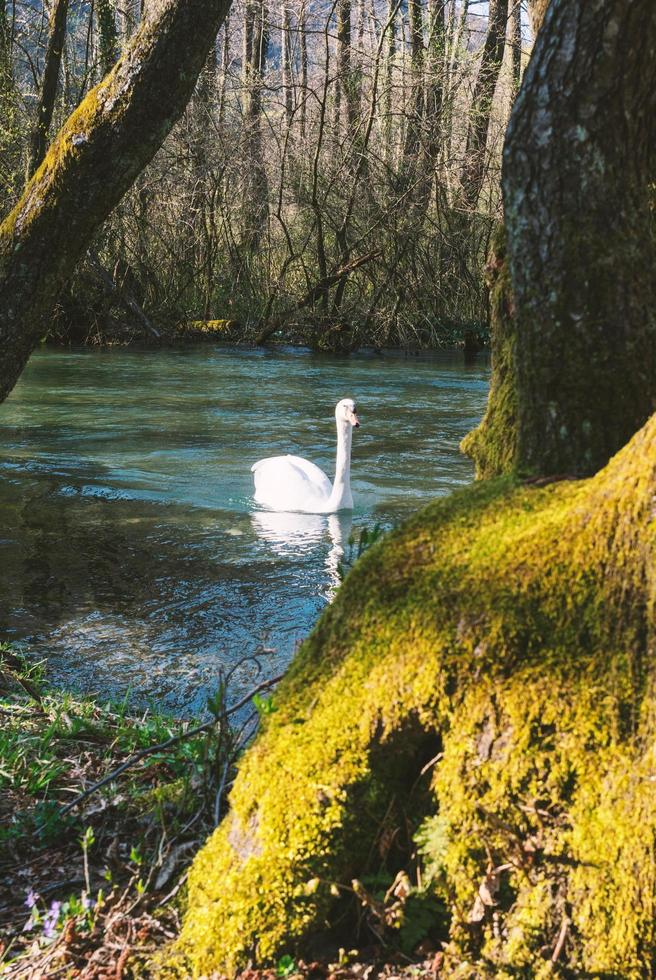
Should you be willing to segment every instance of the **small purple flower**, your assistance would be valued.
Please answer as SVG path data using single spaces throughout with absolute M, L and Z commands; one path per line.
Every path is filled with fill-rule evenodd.
M 34 890 L 30 888 L 27 894 L 26 899 L 24 904 L 30 909 L 34 908 L 36 904 L 37 900 L 39 896 Z
M 30 917 L 25 924 L 22 930 L 24 932 L 28 932 L 32 930 L 35 926 L 37 924 L 37 920 L 35 918 L 34 911 L 32 911 Z
M 95 906 L 96 903 L 87 895 L 84 895 L 81 902 L 82 906 L 85 911 L 88 911 Z
M 49 910 L 44 917 L 43 922 L 43 933 L 46 938 L 51 938 L 54 936 L 59 918 L 61 906 L 61 902 L 57 901 L 53 901 Z

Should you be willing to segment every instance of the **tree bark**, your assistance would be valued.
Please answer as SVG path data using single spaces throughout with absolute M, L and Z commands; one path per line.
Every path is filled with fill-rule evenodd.
M 544 19 L 550 0 L 528 0 L 529 11 L 534 38 L 536 37 L 539 30 Z
M 511 68 L 513 87 L 516 93 L 519 89 L 521 79 L 522 57 L 522 4 L 521 0 L 511 0 L 513 3 L 510 20 L 510 40 L 512 60 Z
M 488 133 L 494 95 L 503 60 L 508 16 L 508 0 L 490 0 L 488 28 L 484 45 L 477 79 L 472 98 L 464 164 L 461 176 L 463 203 L 470 208 L 475 207 L 481 192 L 485 174 Z
M 254 251 L 259 243 L 263 227 L 267 219 L 268 207 L 268 185 L 262 144 L 261 119 L 263 110 L 262 97 L 269 42 L 269 33 L 266 0 L 246 0 L 244 25 L 245 114 L 245 136 L 248 167 L 245 185 L 243 244 L 250 251 Z
M 404 159 L 406 163 L 411 165 L 416 161 L 420 148 L 424 106 L 424 21 L 422 0 L 408 0 L 410 60 L 410 75 L 411 81 L 406 134 L 404 149 Z
M 475 457 L 481 476 L 513 469 L 532 474 L 590 474 L 601 468 L 656 409 L 656 290 L 652 273 L 656 263 L 650 193 L 654 148 L 654 111 L 656 107 L 656 10 L 650 0 L 605 0 L 600 4 L 552 0 L 511 118 L 505 150 L 503 182 L 510 275 L 503 308 L 513 324 L 496 326 L 495 332 L 517 334 L 512 364 L 505 364 L 503 384 L 494 384 L 485 421 L 463 446 Z M 490 426 L 500 401 L 514 400 L 517 415 L 514 433 Z
M 147 15 L 127 50 L 108 77 L 87 95 L 60 132 L 15 208 L 0 227 L 0 401 L 11 391 L 34 347 L 47 330 L 47 318 L 59 292 L 95 232 L 157 150 L 186 105 L 229 4 L 227 0 L 164 0 L 156 14 Z
M 48 136 L 54 110 L 61 62 L 65 40 L 69 0 L 54 0 L 49 19 L 48 38 L 46 49 L 43 75 L 34 131 L 33 131 L 27 172 L 28 178 L 32 176 L 43 159 L 46 151 Z
M 609 0 L 602 6 L 553 0 L 548 31 L 540 34 L 530 69 L 530 86 L 520 96 L 511 121 L 504 162 L 504 195 L 510 266 L 517 318 L 518 466 L 530 472 L 591 474 L 603 466 L 656 409 L 656 261 L 650 193 L 655 137 L 653 117 L 656 110 L 656 9 L 650 0 Z M 547 82 L 550 99 L 548 113 L 531 93 Z
M 357 127 L 359 111 L 359 97 L 357 81 L 353 68 L 352 58 L 351 29 L 351 19 L 352 15 L 351 0 L 339 0 L 337 11 L 337 67 L 339 79 L 339 88 L 344 97 L 347 119 L 347 131 L 352 135 Z M 339 127 L 339 117 L 337 121 Z
M 11 32 L 7 17 L 6 0 L 0 0 L 0 202 L 0 220 L 9 209 L 11 200 L 16 192 L 17 175 L 19 170 L 20 144 L 20 129 L 17 116 L 17 95 L 13 77 Z

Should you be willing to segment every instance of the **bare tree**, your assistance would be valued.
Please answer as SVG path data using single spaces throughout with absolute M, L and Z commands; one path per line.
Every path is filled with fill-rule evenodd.
M 410 92 L 404 154 L 406 161 L 414 161 L 419 153 L 424 107 L 424 21 L 422 0 L 408 0 L 410 63 Z
M 96 230 L 154 154 L 184 108 L 228 7 L 226 0 L 163 0 L 157 14 L 147 15 L 128 51 L 102 83 L 90 92 L 65 125 L 11 213 L 0 226 L 0 355 L 3 367 L 0 383 L 0 398 L 5 398 L 14 385 L 32 350 L 46 330 L 46 320 L 57 295 Z
M 511 67 L 513 84 L 515 91 L 518 91 L 521 79 L 522 59 L 522 4 L 521 0 L 512 0 L 513 5 L 511 11 L 510 24 Z
M 291 18 L 289 0 L 282 0 L 281 46 L 282 60 L 282 80 L 285 111 L 288 126 L 291 125 L 293 113 L 293 86 L 291 52 Z
M 508 0 L 490 0 L 489 22 L 470 110 L 470 122 L 467 137 L 465 157 L 462 174 L 462 190 L 464 203 L 470 207 L 475 207 L 481 191 L 485 175 L 485 155 L 494 95 L 503 60 L 507 27 L 508 9 Z
M 263 112 L 263 90 L 269 43 L 269 32 L 266 0 L 245 0 L 244 29 L 245 142 L 248 168 L 245 177 L 244 221 L 244 243 L 249 251 L 254 251 L 259 241 L 266 221 L 268 209 L 268 183 L 263 154 L 261 125 Z
M 46 151 L 48 136 L 54 109 L 65 37 L 69 0 L 53 0 L 49 18 L 48 35 L 43 74 L 35 125 L 33 131 L 27 171 L 28 177 L 32 176 L 42 161 Z

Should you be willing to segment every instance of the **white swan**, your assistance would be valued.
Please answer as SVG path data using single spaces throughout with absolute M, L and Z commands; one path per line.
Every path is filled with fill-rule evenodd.
M 326 475 L 319 467 L 307 460 L 291 455 L 266 458 L 255 463 L 251 469 L 254 475 L 256 502 L 275 511 L 291 511 L 316 514 L 337 512 L 354 508 L 350 485 L 350 469 L 352 429 L 360 426 L 354 400 L 346 398 L 338 402 L 335 411 L 337 431 L 337 449 L 335 479 L 332 485 Z

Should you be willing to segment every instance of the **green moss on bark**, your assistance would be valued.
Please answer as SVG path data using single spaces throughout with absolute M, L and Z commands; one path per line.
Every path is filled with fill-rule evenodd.
M 479 426 L 467 435 L 461 443 L 461 450 L 474 460 L 477 478 L 482 479 L 512 473 L 515 468 L 517 451 L 517 400 L 514 357 L 516 338 L 511 282 L 506 256 L 505 229 L 499 225 L 493 239 L 486 269 L 489 294 L 491 339 L 493 354 L 493 372 L 486 413 Z
M 199 975 L 304 948 L 309 936 L 327 930 L 344 908 L 332 893 L 362 874 L 392 800 L 397 797 L 399 767 L 414 779 L 423 763 L 409 730 L 442 740 L 443 755 L 434 767 L 428 801 L 417 819 L 439 812 L 447 845 L 440 854 L 439 896 L 452 911 L 446 970 L 470 963 L 478 976 L 546 975 L 558 962 L 575 971 L 633 977 L 649 976 L 655 951 L 653 919 L 655 806 L 653 701 L 648 662 L 654 622 L 653 495 L 656 490 L 656 418 L 599 474 L 590 480 L 535 489 L 520 488 L 507 479 L 479 485 L 433 505 L 365 554 L 298 655 L 276 699 L 279 707 L 244 760 L 232 794 L 230 814 L 197 857 L 189 879 L 189 905 L 178 950 L 186 971 Z M 480 883 L 497 867 L 498 904 L 473 915 Z

